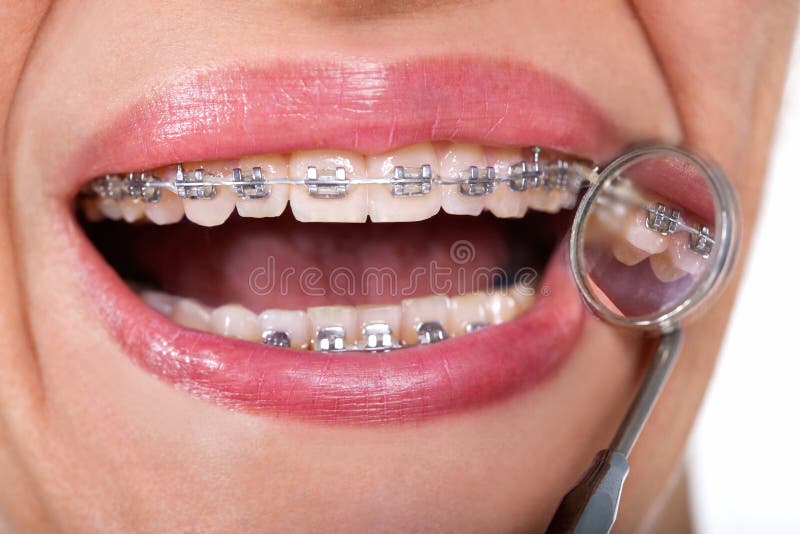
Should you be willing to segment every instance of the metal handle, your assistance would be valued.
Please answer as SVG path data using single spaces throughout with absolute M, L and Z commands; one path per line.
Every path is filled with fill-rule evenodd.
M 608 534 L 616 518 L 623 484 L 629 471 L 628 457 L 646 422 L 674 366 L 683 339 L 680 328 L 663 334 L 636 395 L 608 448 L 598 453 L 592 465 L 581 480 L 562 500 L 547 530 L 548 534 L 574 533 L 579 534 Z

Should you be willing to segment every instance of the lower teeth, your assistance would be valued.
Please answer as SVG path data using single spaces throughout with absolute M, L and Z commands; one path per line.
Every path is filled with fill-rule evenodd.
M 340 306 L 309 307 L 306 311 L 266 310 L 258 315 L 242 306 L 231 304 L 212 309 L 193 300 L 150 290 L 139 291 L 139 295 L 150 307 L 185 327 L 243 340 L 281 347 L 329 352 L 381 352 L 423 344 L 435 343 L 449 338 L 469 334 L 486 327 L 509 321 L 522 313 L 531 306 L 534 300 L 534 290 L 521 284 L 487 293 L 477 293 L 453 297 L 433 296 L 403 300 L 400 305 Z

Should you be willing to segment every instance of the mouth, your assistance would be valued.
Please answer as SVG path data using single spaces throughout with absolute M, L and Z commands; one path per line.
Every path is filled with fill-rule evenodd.
M 112 336 L 138 366 L 187 392 L 236 409 L 331 422 L 373 423 L 421 419 L 499 401 L 548 379 L 563 365 L 580 335 L 584 314 L 560 247 L 588 172 L 618 147 L 613 130 L 585 97 L 555 79 L 516 65 L 465 59 L 445 64 L 429 61 L 371 68 L 380 85 L 354 84 L 345 67 L 279 65 L 267 70 L 204 73 L 148 98 L 91 142 L 76 160 L 76 179 L 70 194 L 85 284 Z M 650 255 L 648 237 L 631 230 L 614 252 L 622 263 Z M 476 81 L 450 100 L 446 95 L 465 74 Z

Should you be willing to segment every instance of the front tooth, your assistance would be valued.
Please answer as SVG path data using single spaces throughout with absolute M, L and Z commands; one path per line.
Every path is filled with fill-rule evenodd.
M 184 210 L 183 203 L 178 195 L 170 191 L 162 189 L 160 199 L 156 202 L 147 204 L 145 208 L 145 214 L 149 220 L 158 225 L 165 225 L 179 222 L 184 217 Z
M 433 185 L 430 192 L 423 196 L 411 197 L 398 197 L 393 195 L 390 186 L 383 184 L 373 184 L 368 186 L 369 208 L 370 219 L 374 222 L 393 222 L 416 221 L 427 219 L 435 215 L 441 207 L 441 187 Z M 431 172 L 433 176 L 439 175 L 439 167 L 434 148 L 431 143 L 424 143 L 404 148 L 378 156 L 368 157 L 366 161 L 366 174 L 370 177 L 392 177 L 396 166 L 412 167 L 416 168 L 426 164 L 431 165 Z
M 170 294 L 156 291 L 146 290 L 140 293 L 140 297 L 146 304 L 163 315 L 168 317 L 171 316 L 178 298 Z
M 483 324 L 489 324 L 489 318 L 484 304 L 485 300 L 485 295 L 477 294 L 469 294 L 467 295 L 457 296 L 450 299 L 450 314 L 448 332 L 452 335 L 460 335 L 466 333 L 470 325 Z
M 449 297 L 437 295 L 419 298 L 406 299 L 401 302 L 401 319 L 400 338 L 404 345 L 416 345 L 418 342 L 417 328 L 422 322 L 434 321 L 438 322 L 446 328 L 448 322 L 449 312 Z
M 487 322 L 491 324 L 500 324 L 512 320 L 518 315 L 519 311 L 516 301 L 511 295 L 498 292 L 486 295 L 483 300 L 483 307 Z
M 276 217 L 282 214 L 287 204 L 289 197 L 289 184 L 274 184 L 269 186 L 271 191 L 269 197 L 262 199 L 237 199 L 236 208 L 239 215 L 243 217 Z M 287 159 L 280 155 L 267 155 L 269 156 L 249 157 L 240 160 L 239 165 L 244 174 L 252 171 L 253 167 L 260 167 L 263 178 L 267 179 L 274 178 L 285 178 L 289 176 Z
M 503 218 L 516 218 L 523 217 L 528 208 L 526 196 L 522 193 L 514 191 L 506 184 L 500 184 L 490 196 L 486 197 L 485 205 L 495 216 Z M 501 148 L 494 148 L 487 150 L 487 161 L 489 166 L 495 167 L 497 177 L 507 177 L 510 166 L 519 163 L 522 159 L 522 153 L 521 149 Z
M 467 171 L 472 165 L 481 168 L 486 168 L 486 158 L 482 147 L 474 144 L 453 143 L 446 148 L 440 160 L 440 170 L 442 177 L 446 180 L 459 180 L 462 172 Z M 460 193 L 457 185 L 442 186 L 442 209 L 447 213 L 459 215 L 480 215 L 484 208 L 486 202 L 484 197 L 469 197 Z
M 365 222 L 368 214 L 368 191 L 365 185 L 348 185 L 346 195 L 342 198 L 313 198 L 305 185 L 292 185 L 290 193 L 290 203 L 295 219 L 301 222 L 351 222 L 356 223 Z M 314 166 L 320 174 L 333 173 L 337 167 L 343 167 L 348 178 L 366 176 L 366 171 L 364 157 L 355 153 L 316 150 L 312 151 L 300 151 L 292 154 L 289 161 L 289 174 L 292 179 L 306 179 L 309 166 Z
M 213 198 L 197 200 L 183 199 L 183 205 L 187 219 L 202 226 L 217 226 L 223 224 L 233 211 L 236 204 L 237 197 L 231 188 L 224 186 L 216 186 L 216 193 Z M 232 169 L 236 166 L 236 162 L 224 161 L 216 162 L 201 162 L 185 164 L 184 168 L 190 173 L 196 169 L 203 168 L 208 176 L 230 179 Z
M 208 331 L 211 312 L 209 308 L 191 299 L 178 298 L 173 308 L 171 316 L 174 321 L 183 326 L 199 330 Z
M 217 308 L 211 313 L 209 323 L 212 332 L 225 336 L 250 341 L 256 341 L 260 340 L 260 331 L 258 325 L 258 319 L 255 313 L 237 304 L 228 304 Z
M 320 329 L 328 327 L 342 327 L 345 332 L 345 341 L 347 345 L 353 344 L 358 337 L 357 320 L 357 313 L 356 308 L 343 306 L 323 306 L 308 308 L 307 312 L 311 328 L 311 342 L 314 349 L 318 349 L 318 341 L 317 334 Z
M 310 330 L 309 320 L 306 312 L 300 311 L 295 311 L 272 309 L 261 313 L 259 317 L 259 329 L 262 334 L 267 331 L 284 332 L 289 336 L 291 348 L 302 349 L 307 348 L 309 344 Z
M 363 334 L 364 327 L 370 324 L 387 324 L 391 330 L 393 341 L 395 343 L 399 342 L 398 335 L 399 337 L 401 322 L 401 306 L 397 305 L 368 305 L 357 307 L 357 317 L 358 337 L 359 341 L 364 341 Z

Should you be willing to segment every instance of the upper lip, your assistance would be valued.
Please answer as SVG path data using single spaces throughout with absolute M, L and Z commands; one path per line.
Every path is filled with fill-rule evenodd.
M 540 145 L 597 160 L 605 159 L 620 147 L 616 130 L 586 97 L 557 78 L 520 63 L 467 57 L 445 59 L 421 59 L 388 65 L 360 61 L 328 63 L 280 63 L 258 68 L 233 68 L 189 73 L 164 90 L 145 96 L 80 149 L 69 167 L 69 192 L 74 194 L 85 181 L 100 174 L 153 168 L 178 161 L 221 159 L 244 155 L 320 147 L 375 153 L 426 140 L 468 140 L 489 145 Z M 411 349 L 388 356 L 298 354 L 281 349 L 234 341 L 181 328 L 152 312 L 131 293 L 79 232 L 72 232 L 84 283 L 108 328 L 130 356 L 144 368 L 189 391 L 226 404 L 331 421 L 390 421 L 429 416 L 501 398 L 546 377 L 570 351 L 582 324 L 583 310 L 558 254 L 544 280 L 553 293 L 517 320 L 439 345 Z
M 69 195 L 92 177 L 108 173 L 146 170 L 183 161 L 212 160 L 313 148 L 342 149 L 371 155 L 423 141 L 457 140 L 504 146 L 527 146 L 533 143 L 596 161 L 607 159 L 621 146 L 617 130 L 585 95 L 555 76 L 522 63 L 470 57 L 442 59 L 428 58 L 385 64 L 360 60 L 327 62 L 281 62 L 258 68 L 238 66 L 188 72 L 166 87 L 142 97 L 82 146 L 67 167 L 74 179 L 69 185 Z

